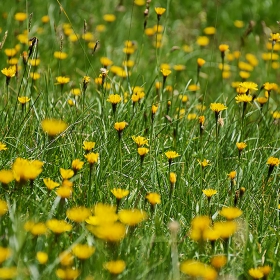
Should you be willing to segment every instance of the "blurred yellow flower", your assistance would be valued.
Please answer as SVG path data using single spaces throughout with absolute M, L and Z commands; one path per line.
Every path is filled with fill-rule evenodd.
M 111 274 L 115 274 L 115 275 L 119 274 L 123 272 L 126 266 L 125 262 L 122 260 L 115 260 L 117 261 L 112 261 L 104 263 L 104 265 L 103 265 L 105 269 L 109 271 Z
M 119 214 L 119 219 L 122 223 L 130 226 L 134 226 L 147 219 L 147 213 L 144 211 L 136 209 L 123 209 L 119 211 L 118 216 Z
M 43 131 L 47 133 L 50 137 L 54 137 L 60 134 L 66 130 L 68 126 L 64 121 L 56 119 L 47 119 L 49 118 L 42 120 L 41 124 Z

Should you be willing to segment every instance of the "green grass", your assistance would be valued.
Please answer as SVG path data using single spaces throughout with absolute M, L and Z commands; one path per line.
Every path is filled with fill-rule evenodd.
M 217 279 L 250 279 L 249 269 L 269 265 L 272 269 L 267 279 L 278 279 L 280 275 L 279 248 L 279 209 L 278 166 L 274 168 L 268 178 L 268 157 L 279 157 L 279 118 L 273 118 L 273 113 L 279 110 L 279 90 L 272 90 L 268 103 L 261 109 L 256 100 L 248 103 L 243 116 L 243 103 L 236 104 L 237 93 L 231 82 L 242 82 L 238 61 L 246 61 L 246 53 L 254 54 L 258 61 L 247 80 L 258 84 L 257 96 L 265 96 L 261 86 L 266 82 L 278 82 L 279 66 L 262 59 L 262 53 L 272 51 L 265 49 L 271 32 L 279 32 L 277 12 L 280 6 L 276 1 L 231 1 L 212 2 L 166 1 L 151 3 L 146 27 L 158 29 L 158 23 L 154 7 L 162 6 L 167 9 L 158 22 L 163 26 L 161 47 L 156 49 L 153 43 L 157 36 L 149 37 L 144 32 L 144 6 L 133 5 L 133 1 L 124 1 L 125 11 L 117 11 L 118 1 L 47 1 L 25 0 L 13 5 L 4 2 L 0 17 L 1 39 L 8 30 L 8 36 L 0 51 L 1 70 L 9 65 L 4 50 L 17 47 L 18 73 L 7 86 L 5 76 L 1 74 L 0 100 L 1 140 L 9 149 L 0 151 L 0 169 L 11 169 L 17 158 L 43 161 L 43 170 L 33 182 L 28 181 L 22 184 L 14 180 L 6 187 L 3 183 L 0 189 L 0 199 L 8 202 L 8 212 L 0 217 L 0 246 L 10 248 L 13 254 L 0 265 L 0 277 L 4 267 L 17 267 L 17 279 L 59 279 L 55 272 L 62 267 L 58 256 L 63 250 L 71 251 L 74 244 L 81 243 L 95 246 L 95 253 L 84 262 L 75 257 L 71 267 L 80 270 L 80 279 L 192 279 L 182 273 L 178 276 L 179 264 L 191 259 L 210 265 L 213 255 L 221 254 L 227 256 L 227 263 L 218 273 Z M 148 218 L 136 226 L 127 228 L 125 239 L 113 244 L 98 238 L 89 231 L 86 221 L 78 224 L 66 218 L 66 210 L 75 206 L 85 206 L 93 210 L 95 203 L 116 205 L 116 200 L 111 191 L 114 187 L 130 190 L 129 195 L 121 200 L 119 209 L 141 209 L 148 213 Z M 213 247 L 207 242 L 197 242 L 190 237 L 193 217 L 209 214 L 209 204 L 202 190 L 211 188 L 218 191 L 210 200 L 212 223 L 226 220 L 218 214 L 222 207 L 233 207 L 235 194 L 242 186 L 247 190 L 236 205 L 244 212 L 236 221 L 238 230 L 227 240 L 218 239 Z M 94 81 L 100 74 L 100 57 L 109 57 L 115 66 L 121 66 L 128 56 L 122 51 L 127 40 L 133 41 L 135 51 L 129 58 L 135 62 L 127 77 L 116 76 L 109 65 L 106 80 L 110 88 L 99 86 Z M 59 168 L 69 169 L 76 157 L 86 163 L 70 180 L 74 183 L 72 196 L 65 200 L 56 195 L 56 190 L 48 191 L 42 178 L 49 178 L 62 184 Z M 57 236 L 48 229 L 47 234 L 36 236 L 25 230 L 23 225 L 28 221 L 45 222 L 53 218 L 65 220 L 73 226 L 72 230 Z M 28 44 L 20 43 L 17 36 L 28 30 L 28 39 L 35 36 L 38 40 L 31 57 L 41 59 L 38 66 L 23 65 L 21 53 L 28 50 Z M 55 118 L 67 123 L 69 128 L 52 139 L 42 130 L 41 123 L 45 118 Z M 92 152 L 99 153 L 99 161 L 91 169 L 84 156 L 83 141 L 97 142 Z M 132 139 L 133 134 L 149 138 L 148 153 L 141 164 L 136 145 Z M 112 276 L 103 267 L 103 263 L 121 258 L 126 264 L 125 270 L 117 276 Z M 230 66 L 230 77 L 223 79 L 219 65 L 222 60 L 218 46 L 223 43 L 230 45 L 224 63 Z M 216 34 L 209 37 L 209 45 L 200 48 L 195 41 L 207 26 L 216 26 Z M 229 108 L 221 112 L 217 136 L 215 114 L 210 109 L 210 103 L 224 103 Z M 164 82 L 160 68 L 163 63 L 169 64 L 172 72 L 166 79 L 165 88 L 156 89 L 156 82 Z M 145 95 L 141 101 L 133 106 L 131 96 L 135 86 L 143 86 Z M 197 82 L 197 58 L 203 58 L 207 62 L 201 68 L 199 78 L 199 91 L 191 91 L 188 86 Z M 153 209 L 145 197 L 150 191 L 160 194 L 162 202 Z M 92 44 L 99 40 L 95 53 L 82 38 L 86 21 L 86 31 L 93 34 Z M 114 114 L 108 99 L 109 94 L 119 94 L 122 98 Z M 67 23 L 80 38 L 72 43 L 63 27 Z M 169 172 L 175 172 L 177 176 L 174 192 L 170 198 Z M 113 125 L 122 120 L 128 123 L 120 138 Z M 35 254 L 41 250 L 48 254 L 47 264 L 39 264 Z M 21 23 L 13 19 L 16 12 L 34 13 Z M 178 221 L 181 229 L 172 237 L 169 227 L 171 221 Z M 71 81 L 62 87 L 55 82 L 57 76 L 68 76 Z M 65 61 L 53 58 L 53 53 L 60 50 L 69 54 Z M 165 152 L 174 150 L 180 155 L 169 164 Z M 246 142 L 247 146 L 239 157 L 235 142 Z M 250 21 L 256 22 L 252 32 L 241 41 Z M 237 172 L 232 191 L 228 175 L 232 170 Z M 18 101 L 18 96 L 28 96 L 31 100 L 23 107 Z M 104 22 L 103 14 L 115 14 L 115 22 Z M 202 135 L 197 117 L 202 115 L 206 118 Z M 83 90 L 83 76 L 89 76 L 91 80 L 85 92 Z M 240 59 L 228 60 L 228 53 L 240 52 Z M 203 169 L 197 161 L 208 159 L 211 164 Z M 31 80 L 30 72 L 40 72 L 39 80 Z M 82 94 L 76 97 L 70 91 L 74 88 L 81 88 Z M 234 27 L 234 20 L 243 20 L 244 28 Z M 173 66 L 180 64 L 186 67 L 183 71 L 174 71 Z M 158 105 L 158 110 L 152 122 L 152 105 Z M 40 18 L 47 14 L 51 20 L 43 25 Z M 181 101 L 182 95 L 188 95 L 187 103 Z M 204 111 L 198 110 L 197 105 L 207 106 Z M 75 102 L 74 107 L 68 104 L 69 98 Z M 185 44 L 192 48 L 190 52 L 185 51 Z M 196 118 L 191 120 L 187 117 L 196 113 Z M 97 31 L 104 24 L 105 31 Z M 168 100 L 172 104 L 168 110 Z

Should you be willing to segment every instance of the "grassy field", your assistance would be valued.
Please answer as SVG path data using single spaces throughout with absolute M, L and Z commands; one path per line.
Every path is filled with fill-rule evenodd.
M 0 88 L 0 279 L 171 279 L 280 279 L 280 208 L 279 185 L 280 143 L 279 138 L 280 112 L 279 63 L 280 37 L 278 25 L 280 4 L 276 1 L 164 1 L 126 0 L 90 1 L 26 0 L 1 3 L 0 26 L 0 61 L 1 65 Z

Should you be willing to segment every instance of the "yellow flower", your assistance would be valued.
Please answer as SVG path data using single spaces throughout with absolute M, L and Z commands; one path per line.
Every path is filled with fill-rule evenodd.
M 219 269 L 220 269 L 226 265 L 227 261 L 227 257 L 224 255 L 216 255 L 212 257 L 211 260 L 211 264 L 214 268 Z
M 60 168 L 60 174 L 64 181 L 65 180 L 72 178 L 74 175 L 74 171 L 71 169 L 66 169 Z
M 9 149 L 5 146 L 7 145 L 1 142 L 0 143 L 0 151 L 1 151 Z
M 122 199 L 122 198 L 127 196 L 129 194 L 129 190 L 127 190 L 119 188 L 115 188 L 111 190 L 111 192 L 118 200 Z
M 81 206 L 79 207 L 75 207 L 68 209 L 67 208 L 66 214 L 67 218 L 75 222 L 80 223 L 86 220 L 91 214 L 91 210 L 85 207 Z
M 224 104 L 218 103 L 211 103 L 210 105 L 210 109 L 216 113 L 218 113 L 222 111 L 227 109 L 227 108 Z
M 30 232 L 34 235 L 36 236 L 41 235 L 45 235 L 47 231 L 47 227 L 46 227 L 45 223 L 40 222 L 38 223 L 32 224 L 34 225 L 30 228 Z
M 251 102 L 253 98 L 251 95 L 243 94 L 239 94 L 239 95 L 235 97 L 236 103 L 244 102 L 245 103 Z
M 113 14 L 105 14 L 103 17 L 103 19 L 107 22 L 114 22 L 116 20 L 116 16 Z
M 100 59 L 101 65 L 102 63 L 103 67 L 107 67 L 113 64 L 113 61 L 106 57 L 101 57 Z
M 250 73 L 245 71 L 240 71 L 239 74 L 240 77 L 245 80 L 249 78 L 250 77 Z
M 248 146 L 247 145 L 247 144 L 243 142 L 237 142 L 236 145 L 239 151 L 241 151 Z
M 95 247 L 87 245 L 88 244 L 75 244 L 73 248 L 72 249 L 73 255 L 74 255 L 78 258 L 82 260 L 88 259 L 89 258 L 93 255 L 95 251 Z
M 48 23 L 50 20 L 49 16 L 47 15 L 43 16 L 41 19 L 42 23 Z
M 68 126 L 64 121 L 55 119 L 44 119 L 41 123 L 41 124 L 43 131 L 47 133 L 50 137 L 54 137 L 59 134 L 60 134 L 66 130 Z
M 61 268 L 57 269 L 56 272 L 56 276 L 61 279 L 70 280 L 72 280 L 78 278 L 80 274 L 80 271 L 78 269 L 70 268 L 72 267 L 67 267 L 63 269 Z
M 199 59 L 198 57 L 197 62 L 198 67 L 202 67 L 206 62 L 204 59 L 200 58 Z
M 16 73 L 16 67 L 12 66 L 8 67 L 10 68 L 5 68 L 0 71 L 8 78 L 14 77 Z
M 56 77 L 57 84 L 62 84 L 60 85 L 67 84 L 70 80 L 70 78 L 68 77 L 63 76 L 60 76 Z
M 171 74 L 171 70 L 167 69 L 161 69 L 161 72 L 165 78 L 166 77 L 169 76 Z
M 161 198 L 159 194 L 157 193 L 149 193 L 146 195 L 146 199 L 150 202 L 150 204 L 154 206 L 154 205 L 162 203 L 161 202 Z
M 57 187 L 56 194 L 56 195 L 64 199 L 65 198 L 70 198 L 72 194 L 73 190 L 72 187 L 66 186 L 62 186 L 58 188 Z M 65 181 L 67 181 L 66 179 Z
M 46 222 L 47 227 L 54 233 L 56 234 L 60 234 L 65 232 L 73 230 L 72 229 L 72 225 L 63 220 L 51 219 Z
M 170 182 L 171 184 L 175 184 L 176 182 L 176 176 L 177 178 L 176 173 L 172 172 L 170 172 L 169 177 Z
M 221 211 L 219 211 L 219 214 L 224 217 L 228 220 L 232 220 L 237 218 L 241 216 L 243 212 L 238 208 L 234 207 L 223 207 Z
M 201 161 L 198 159 L 199 164 L 203 167 L 201 168 L 204 168 L 209 165 L 211 164 L 209 163 L 210 161 L 206 159 L 205 159 L 202 161 Z
M 180 264 L 180 271 L 185 274 L 189 275 L 191 277 L 196 278 L 200 278 L 210 280 L 215 280 L 217 277 L 217 272 L 210 266 L 205 264 L 198 261 L 192 260 L 188 260 L 186 261 L 185 261 Z
M 107 100 L 109 102 L 113 104 L 117 104 L 121 102 L 122 99 L 120 95 L 116 94 L 110 94 Z
M 27 18 L 27 14 L 22 12 L 18 12 L 20 13 L 16 13 L 14 17 L 16 19 L 14 20 L 20 21 L 20 22 L 25 20 Z
M 265 105 L 263 104 L 267 103 L 268 99 L 269 98 L 263 97 L 257 97 L 255 100 L 261 105 Z
M 74 260 L 74 256 L 70 253 L 72 252 L 66 251 L 64 251 L 59 254 L 59 260 L 61 265 L 64 266 L 70 266 L 72 265 Z
M 235 20 L 234 22 L 234 26 L 238 28 L 240 28 L 244 27 L 244 22 L 240 20 Z
M 39 161 L 33 160 L 30 161 L 22 158 L 17 158 L 13 164 L 12 169 L 15 179 L 18 182 L 25 182 L 29 180 L 34 180 L 42 171 L 43 162 Z
M 49 178 L 44 178 L 43 180 L 45 185 L 49 190 L 53 190 L 55 188 L 59 186 L 59 183 L 55 182 Z
M 121 132 L 125 129 L 124 128 L 129 124 L 127 123 L 123 121 L 124 122 L 117 122 L 114 124 L 114 128 L 119 132 Z
M 88 151 L 92 150 L 95 146 L 96 143 L 94 142 L 88 141 L 84 141 L 83 144 L 83 149 L 87 151 Z
M 198 37 L 197 38 L 196 42 L 199 46 L 203 47 L 207 46 L 209 43 L 209 38 L 206 36 L 200 36 Z
M 199 116 L 198 118 L 199 124 L 204 125 L 205 121 L 205 116 Z
M 223 53 L 229 49 L 229 46 L 226 44 L 221 44 L 220 46 L 219 44 L 219 48 L 220 52 L 222 52 Z
M 270 36 L 269 40 L 274 42 L 274 43 L 278 41 L 280 41 L 280 34 L 278 33 L 271 33 Z
M 104 263 L 104 265 L 103 265 L 105 269 L 109 271 L 111 274 L 115 274 L 115 275 L 119 274 L 123 272 L 126 266 L 125 262 L 122 260 L 115 260 L 117 261 L 112 261 Z
M 100 153 L 96 153 L 90 152 L 92 153 L 89 153 L 83 156 L 87 159 L 87 160 L 89 164 L 93 164 L 98 162 L 99 154 Z
M 17 271 L 17 267 L 1 267 L 0 270 L 0 278 L 3 279 L 13 279 L 18 275 Z
M 271 272 L 272 268 L 270 266 L 267 265 L 260 267 L 257 268 L 262 271 L 265 277 L 267 277 L 270 272 Z
M 237 223 L 234 221 L 228 221 L 224 222 L 218 222 L 214 223 L 214 231 L 215 229 L 218 233 L 219 232 L 221 238 L 226 239 L 227 239 L 235 233 L 237 229 Z
M 15 56 L 17 52 L 18 51 L 14 48 L 10 48 L 12 49 L 5 49 L 4 51 L 6 55 L 6 56 L 11 57 Z
M 258 89 L 258 85 L 256 83 L 252 82 L 243 82 L 239 84 L 239 86 L 244 88 L 250 91 L 251 90 L 257 91 Z
M 133 141 L 136 143 L 138 147 L 140 147 L 144 145 L 147 145 L 148 147 L 148 139 L 144 137 L 140 136 L 132 136 Z
M 267 82 L 263 84 L 263 88 L 268 91 L 275 90 L 279 89 L 278 88 L 278 85 L 274 83 L 271 83 Z
M 113 242 L 117 242 L 121 240 L 125 237 L 126 231 L 126 227 L 122 224 L 118 222 L 113 223 L 101 224 L 102 225 L 96 227 L 94 226 L 89 226 L 87 227 L 90 232 L 91 232 L 97 237 L 106 241 Z
M 195 120 L 197 118 L 197 114 L 193 113 L 189 114 L 187 116 L 188 121 L 189 120 Z
M 48 260 L 48 254 L 44 252 L 40 251 L 36 253 L 36 258 L 40 264 L 46 264 Z
M 30 98 L 26 96 L 21 96 L 23 97 L 18 97 L 18 101 L 22 104 L 24 105 L 25 104 L 29 102 L 30 100 Z
M 182 71 L 186 69 L 186 66 L 181 64 L 177 64 L 179 65 L 174 65 L 173 68 L 175 71 Z
M 160 16 L 165 13 L 166 9 L 162 7 L 155 7 L 155 11 L 158 16 Z
M 119 215 L 119 219 L 122 223 L 130 226 L 134 226 L 143 221 L 147 219 L 147 213 L 144 211 L 136 209 L 134 209 L 128 210 L 124 209 L 120 211 L 118 215 Z
M 74 171 L 74 172 L 82 169 L 82 168 L 84 164 L 84 162 L 78 159 L 74 159 L 72 162 L 72 168 Z
M 173 151 L 167 151 L 165 154 L 168 159 L 171 160 L 175 158 L 180 156 L 177 152 Z
M 30 76 L 33 80 L 38 80 L 40 78 L 40 74 L 36 72 L 32 72 L 31 71 Z
M 214 35 L 216 32 L 216 28 L 212 26 L 211 26 L 204 28 L 203 32 L 207 35 Z
M 277 158 L 273 157 L 269 157 L 267 161 L 267 164 L 271 166 L 278 166 L 280 164 L 280 160 Z
M 158 110 L 158 106 L 154 105 L 153 104 L 151 110 L 153 115 L 156 114 L 157 110 Z
M 140 156 L 142 157 L 146 155 L 149 151 L 150 150 L 144 147 L 139 147 L 137 151 Z
M 68 54 L 64 52 L 59 51 L 55 51 L 54 53 L 54 57 L 58 59 L 63 60 L 67 58 Z
M 238 66 L 240 70 L 246 71 L 250 72 L 248 71 L 253 71 L 254 67 L 252 65 L 242 61 L 239 61 Z
M 3 185 L 7 185 L 14 180 L 14 174 L 12 170 L 0 170 L 0 183 L 5 184 Z
M 236 171 L 232 171 L 228 174 L 227 174 L 229 179 L 232 180 L 234 180 L 236 176 L 237 172 Z
M 0 264 L 1 264 L 9 258 L 12 254 L 12 250 L 9 248 L 1 247 L 0 245 Z
M 204 195 L 208 198 L 210 198 L 217 193 L 217 190 L 211 189 L 204 189 L 203 191 Z
M 264 274 L 259 268 L 252 268 L 248 271 L 249 273 L 249 275 L 254 279 L 259 279 L 263 278 Z

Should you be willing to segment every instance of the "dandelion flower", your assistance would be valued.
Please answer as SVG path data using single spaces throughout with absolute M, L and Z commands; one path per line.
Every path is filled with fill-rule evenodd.
M 72 221 L 79 223 L 84 222 L 91 214 L 91 210 L 85 207 L 81 206 L 79 207 L 74 207 L 67 210 L 66 213 L 67 218 L 71 220 Z
M 93 255 L 95 251 L 95 247 L 87 245 L 88 244 L 75 244 L 72 249 L 73 255 L 77 257 L 79 259 L 84 260 L 89 258 Z
M 43 131 L 47 133 L 50 137 L 54 137 L 60 134 L 66 130 L 68 126 L 64 121 L 55 119 L 44 119 L 41 123 L 41 124 Z
M 228 107 L 227 108 L 224 104 L 220 103 L 211 103 L 210 105 L 210 109 L 216 113 L 218 113 L 222 111 L 227 109 Z
M 43 181 L 45 185 L 49 190 L 53 190 L 55 188 L 59 186 L 59 183 L 58 183 L 54 181 L 49 178 L 44 178 Z
M 36 258 L 41 265 L 42 263 L 42 265 L 47 263 L 48 259 L 48 254 L 44 252 L 40 251 L 36 253 Z
M 149 201 L 152 206 L 157 205 L 155 204 L 160 204 L 161 202 L 161 198 L 159 194 L 157 193 L 150 193 L 146 195 L 146 199 Z
M 254 279 L 259 279 L 263 278 L 264 274 L 259 268 L 252 268 L 248 271 L 249 273 L 249 275 Z
M 217 190 L 211 189 L 204 189 L 203 192 L 205 196 L 209 199 L 214 195 L 217 194 Z
M 63 85 L 69 83 L 70 79 L 69 77 L 59 76 L 57 77 L 56 78 L 57 84 Z
M 127 190 L 119 188 L 115 188 L 111 190 L 111 192 L 116 198 L 117 199 L 119 200 L 125 197 L 129 194 L 129 190 Z
M 96 163 L 98 162 L 99 154 L 100 153 L 96 153 L 90 152 L 92 153 L 89 153 L 83 156 L 87 159 L 87 160 L 90 165 L 91 163 L 91 165 Z
M 72 229 L 72 225 L 63 220 L 51 219 L 46 222 L 47 227 L 54 233 L 56 234 L 60 234 L 65 232 L 73 230 Z
M 133 141 L 137 144 L 138 147 L 142 147 L 140 146 L 147 145 L 148 147 L 148 139 L 142 136 L 132 136 Z
M 128 210 L 124 209 L 120 211 L 118 215 L 119 215 L 119 220 L 123 223 L 130 226 L 134 226 L 147 219 L 147 213 L 144 211 L 136 209 L 134 209 Z
M 104 263 L 103 267 L 107 270 L 112 274 L 117 275 L 123 272 L 126 266 L 125 262 L 122 260 L 115 260 L 117 261 L 112 261 Z
M 223 207 L 221 211 L 219 211 L 219 214 L 228 220 L 232 220 L 237 218 L 241 216 L 243 212 L 239 208 L 233 207 Z

